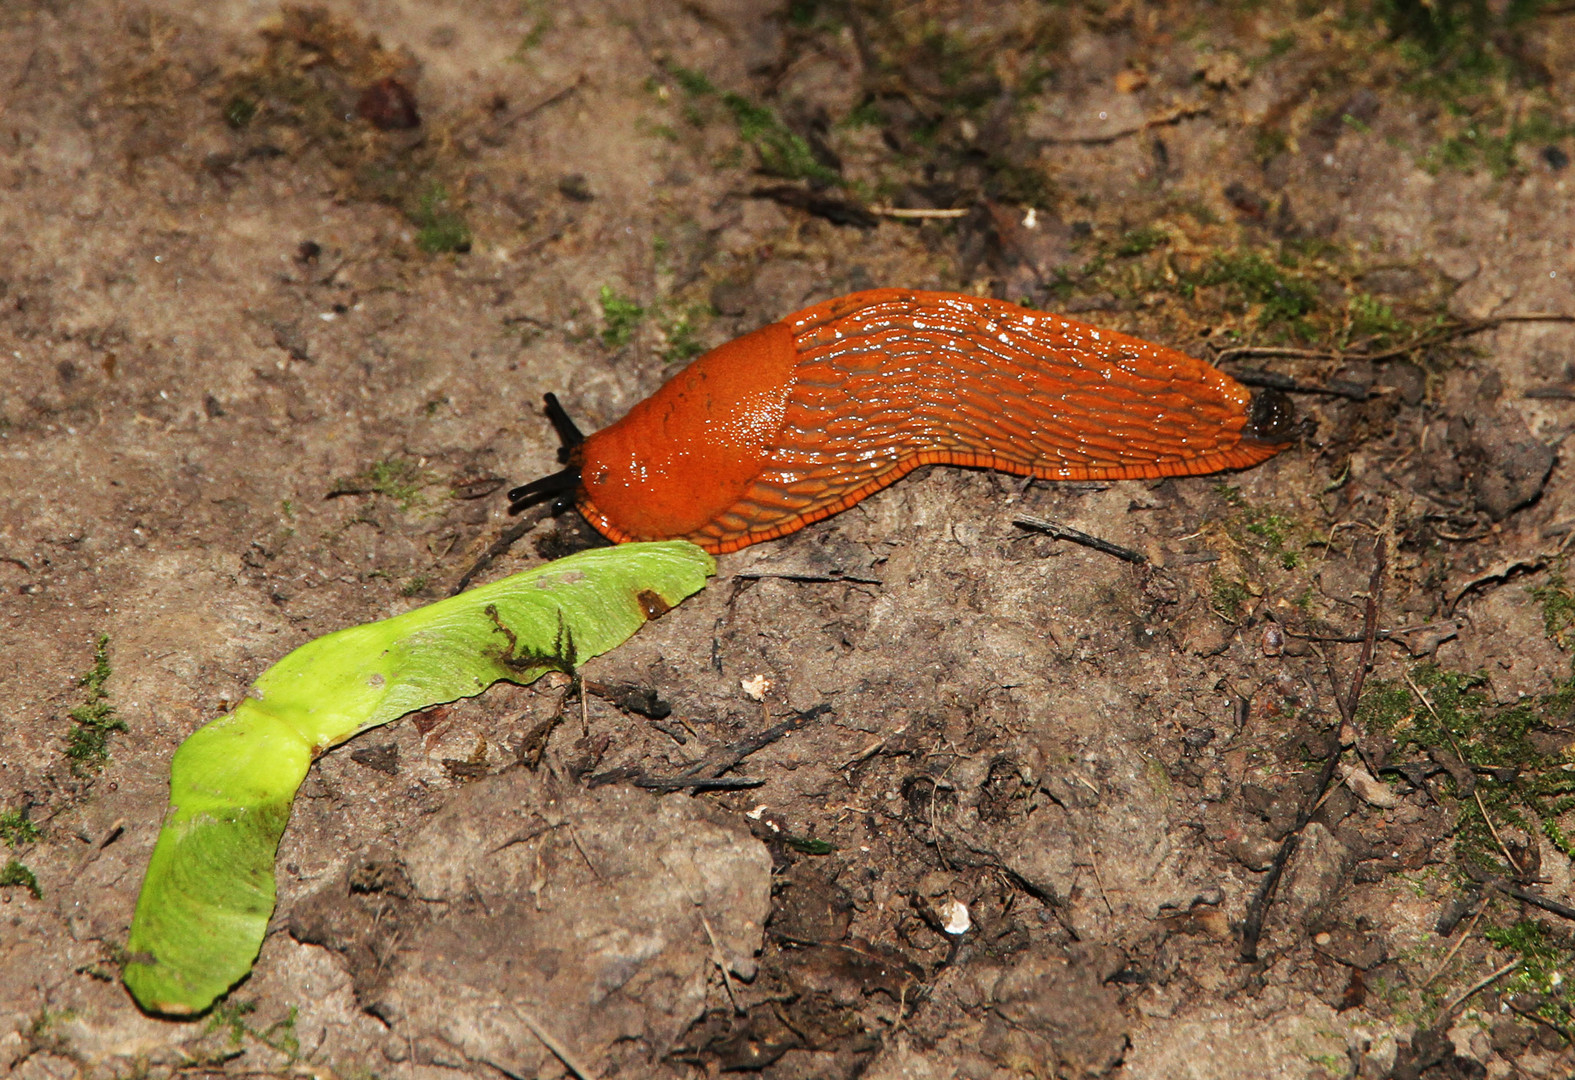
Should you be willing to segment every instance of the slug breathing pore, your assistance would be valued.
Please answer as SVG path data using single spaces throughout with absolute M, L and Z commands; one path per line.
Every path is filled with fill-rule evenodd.
M 1176 350 L 1010 303 L 952 293 L 880 288 L 817 304 L 709 351 L 611 426 L 584 437 L 549 393 L 548 414 L 564 443 L 565 469 L 508 493 L 516 505 L 566 495 L 597 530 L 614 542 L 683 538 L 717 554 L 785 535 L 847 508 L 923 464 L 948 464 L 1058 480 L 1108 480 L 1193 475 L 1254 466 L 1288 446 L 1294 417 L 1289 401 L 1275 390 L 1254 393 L 1221 371 Z

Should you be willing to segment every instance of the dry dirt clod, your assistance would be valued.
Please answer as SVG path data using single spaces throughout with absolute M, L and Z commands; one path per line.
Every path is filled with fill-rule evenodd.
M 1349 849 L 1319 822 L 1313 821 L 1303 829 L 1299 846 L 1280 899 L 1286 920 L 1309 933 L 1321 928 L 1347 884 L 1353 860 Z
M 1041 947 L 1021 956 L 998 980 L 990 997 L 994 1023 L 988 1023 L 980 1046 L 1006 1069 L 1032 1068 L 1035 1063 L 1055 1062 L 1058 1073 L 1074 1077 L 1105 1077 L 1119 1062 L 1127 1044 L 1127 1022 L 1119 1006 L 1119 994 L 1105 982 L 1125 965 L 1125 959 L 1117 950 L 1078 945 L 1065 952 Z
M 300 940 L 326 946 L 344 958 L 361 1006 L 388 1024 L 394 1041 L 416 1046 L 416 1064 L 441 1064 L 447 1057 L 490 1062 L 517 1074 L 532 1075 L 555 1057 L 534 1032 L 538 1025 L 587 1062 L 619 1041 L 649 1061 L 662 1052 L 704 1007 L 708 972 L 716 949 L 748 968 L 761 943 L 771 868 L 765 848 L 743 829 L 690 800 L 658 798 L 632 789 L 583 790 L 535 773 L 517 770 L 466 785 L 398 855 L 362 858 L 346 878 L 335 879 L 292 912 L 292 933 Z
M 1448 428 L 1448 444 L 1465 475 L 1465 482 L 1477 508 L 1488 514 L 1493 521 L 1503 521 L 1512 513 L 1537 499 L 1547 483 L 1555 458 L 1555 449 L 1533 437 L 1520 417 L 1507 409 L 1500 409 L 1483 415 L 1461 417 Z

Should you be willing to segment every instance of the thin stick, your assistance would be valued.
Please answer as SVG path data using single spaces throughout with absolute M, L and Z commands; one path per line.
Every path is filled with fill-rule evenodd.
M 522 110 L 518 113 L 506 119 L 499 127 L 507 128 L 522 120 L 529 119 L 545 109 L 562 101 L 571 95 L 577 92 L 582 83 L 586 81 L 586 76 L 582 74 L 575 81 Z
M 1236 380 L 1246 385 L 1260 386 L 1294 393 L 1317 394 L 1341 397 L 1358 401 L 1365 401 L 1373 394 L 1368 386 L 1341 380 L 1336 380 L 1320 385 L 1304 383 L 1278 373 L 1252 369 L 1238 369 L 1230 372 Z
M 1463 945 L 1470 937 L 1483 914 L 1483 909 L 1479 908 L 1468 925 L 1429 976 L 1424 981 L 1418 989 L 1424 989 L 1438 977 L 1453 959 Z
M 1496 886 L 1507 894 L 1539 908 L 1567 919 L 1575 920 L 1575 909 L 1526 889 L 1500 881 Z
M 490 546 L 465 573 L 451 591 L 451 595 L 456 595 L 466 589 L 474 578 L 488 568 L 497 557 L 505 553 L 522 537 L 541 521 L 548 511 L 548 504 L 543 504 L 539 509 L 534 508 L 522 515 L 521 519 L 512 525 Z
M 1298 817 L 1295 827 L 1285 838 L 1269 870 L 1250 903 L 1248 915 L 1244 925 L 1240 959 L 1246 963 L 1256 963 L 1258 959 L 1257 949 L 1268 910 L 1285 869 L 1298 847 L 1302 830 L 1322 801 L 1323 794 L 1327 791 L 1341 755 L 1337 735 L 1331 747 L 1317 786 L 1317 799 L 1306 807 Z
M 1321 350 L 1268 346 L 1240 346 L 1223 350 L 1215 356 L 1215 364 L 1226 363 L 1236 359 L 1251 358 L 1293 358 L 1316 359 L 1345 359 L 1347 354 L 1325 350 Z
M 1342 706 L 1342 716 L 1347 724 L 1353 724 L 1367 672 L 1372 661 L 1377 629 L 1378 609 L 1387 563 L 1388 546 L 1392 531 L 1394 515 L 1394 504 L 1390 502 L 1384 526 L 1378 540 L 1378 556 L 1369 583 L 1369 594 L 1364 616 L 1363 642 L 1359 663 L 1352 679 L 1349 694 Z
M 869 212 L 878 215 L 898 219 L 955 219 L 964 217 L 971 212 L 969 208 L 940 209 L 920 208 L 900 208 L 876 206 L 869 208 Z
M 1337 732 L 1332 740 L 1314 795 L 1302 809 L 1292 830 L 1285 838 L 1268 871 L 1249 904 L 1239 956 L 1244 963 L 1258 963 L 1258 947 L 1267 913 L 1285 869 L 1299 845 L 1301 833 L 1328 796 L 1342 750 L 1341 735 Z M 1391 502 L 1385 528 L 1380 535 L 1374 568 L 1370 578 L 1364 621 L 1364 639 L 1360 663 L 1353 675 L 1349 695 L 1341 695 L 1332 665 L 1330 669 L 1331 681 L 1335 682 L 1334 696 L 1342 718 L 1342 730 L 1353 723 L 1367 668 L 1371 661 L 1377 629 L 1378 612 L 1387 560 L 1387 542 L 1394 511 Z
M 703 927 L 712 947 L 712 959 L 721 974 L 725 989 L 733 1008 L 735 1015 L 744 1015 L 745 1011 L 740 1005 L 736 996 L 726 960 L 704 910 L 699 913 Z
M 1488 813 L 1478 791 L 1474 787 L 1473 794 L 1476 803 L 1495 841 L 1508 862 L 1518 875 L 1524 876 L 1524 870 L 1513 856 L 1500 836 L 1491 817 Z
M 563 1043 L 554 1036 L 538 1022 L 532 1014 L 515 1004 L 515 1011 L 541 1042 L 572 1072 L 582 1080 L 596 1080 L 596 1074 L 585 1064 Z
M 1132 549 L 1121 546 L 1055 521 L 1028 515 L 1017 515 L 1013 520 L 1015 525 L 1045 533 L 1057 539 L 1066 540 L 1115 557 L 1136 565 L 1144 565 L 1148 563 L 1147 557 Z
M 1455 754 L 1464 766 L 1471 769 L 1471 763 L 1465 759 L 1451 730 L 1443 721 L 1426 695 L 1416 684 L 1409 673 L 1404 673 L 1404 679 L 1408 686 L 1422 703 L 1447 737 Z M 1509 865 L 1519 875 L 1524 876 L 1524 870 L 1510 852 L 1500 835 L 1481 798 L 1478 790 L 1473 786 L 1472 794 L 1481 814 L 1491 833 Z
M 1107 145 L 1156 127 L 1172 125 L 1196 115 L 1209 113 L 1209 106 L 1199 103 L 1185 103 L 1148 118 L 1140 125 L 1129 127 L 1104 135 L 1074 136 L 1052 136 L 1038 140 L 1048 145 Z
M 1377 630 L 1375 640 L 1385 641 L 1398 640 L 1408 635 L 1430 631 L 1440 631 L 1447 627 L 1458 631 L 1458 625 L 1452 620 L 1442 620 L 1411 627 L 1404 627 Z M 1311 642 L 1345 644 L 1360 644 L 1366 639 L 1363 635 L 1331 635 L 1303 634 L 1287 628 L 1283 631 L 1286 636 Z
M 1216 364 L 1247 357 L 1282 357 L 1312 359 L 1377 361 L 1397 358 L 1417 350 L 1497 328 L 1507 323 L 1530 322 L 1575 322 L 1575 314 L 1555 313 L 1527 313 L 1492 317 L 1487 319 L 1460 323 L 1439 332 L 1417 338 L 1406 344 L 1374 353 L 1337 350 L 1313 350 L 1266 346 L 1246 346 L 1223 350 L 1215 356 Z
M 1523 963 L 1523 958 L 1517 958 L 1497 969 L 1458 995 L 1440 1015 L 1441 1019 L 1452 1015 L 1471 997 Z
M 1100 892 L 1101 897 L 1107 909 L 1107 913 L 1113 918 L 1115 914 L 1113 907 L 1110 902 L 1098 867 L 1097 858 L 1092 842 L 1088 841 L 1087 846 L 1091 868 Z
M 579 839 L 578 835 L 571 824 L 564 822 L 563 824 L 567 831 L 575 848 L 593 875 L 600 882 L 606 883 L 605 879 L 589 856 Z
M 724 778 L 725 774 L 743 762 L 748 756 L 788 735 L 805 727 L 832 710 L 829 705 L 823 704 L 791 716 L 787 719 L 759 733 L 710 751 L 701 759 L 676 776 L 662 777 L 652 776 L 637 769 L 619 769 L 591 777 L 590 786 L 595 787 L 605 783 L 627 780 L 644 789 L 662 792 L 685 790 L 727 790 L 740 787 L 759 787 L 764 780 L 741 778 Z

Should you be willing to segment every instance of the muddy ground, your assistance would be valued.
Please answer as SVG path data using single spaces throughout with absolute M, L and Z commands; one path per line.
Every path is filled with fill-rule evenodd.
M 604 1076 L 929 1077 L 1559 1077 L 1575 1072 L 1569 811 L 1571 594 L 1561 556 L 1575 523 L 1565 439 L 1575 421 L 1575 325 L 1500 317 L 1575 313 L 1570 154 L 1575 154 L 1575 14 L 1569 6 L 1363 5 L 693 2 L 206 4 L 9 0 L 0 7 L 0 832 L 0 1066 L 18 1075 Z M 885 284 L 963 290 L 1028 303 L 1185 348 L 1246 377 L 1290 379 L 1303 425 L 1291 450 L 1241 475 L 1106 485 L 1050 484 L 932 468 L 797 536 L 725 557 L 710 588 L 583 671 L 588 680 L 651 689 L 672 711 L 650 718 L 593 693 L 582 716 L 561 681 L 494 691 L 369 733 L 317 762 L 279 852 L 279 909 L 253 974 L 211 1016 L 177 1023 L 138 1012 L 117 970 L 176 746 L 284 653 L 317 635 L 440 598 L 510 524 L 503 490 L 557 468 L 540 395 L 555 390 L 587 429 L 613 421 L 690 355 L 815 301 Z M 658 796 L 638 784 L 812 710 L 728 774 L 759 786 Z M 587 542 L 570 517 L 542 520 L 483 576 L 495 578 Z M 1138 552 L 1142 566 L 1014 525 L 1022 512 L 1064 522 Z M 1360 708 L 1342 722 L 1371 609 L 1373 663 Z M 537 764 L 532 732 L 568 704 Z M 1280 858 L 1272 904 L 1254 901 Z

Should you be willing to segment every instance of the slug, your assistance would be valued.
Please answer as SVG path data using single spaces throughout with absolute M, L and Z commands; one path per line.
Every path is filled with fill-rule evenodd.
M 509 492 L 515 506 L 566 495 L 597 531 L 615 542 L 683 538 L 715 554 L 780 537 L 846 509 L 924 464 L 948 464 L 1058 480 L 1110 480 L 1192 475 L 1253 466 L 1286 447 L 1293 417 L 1288 399 L 1273 390 L 1254 394 L 1226 374 L 1177 350 L 1001 301 L 945 292 L 882 289 L 853 293 L 805 309 L 705 353 L 612 426 L 584 437 L 550 393 L 546 410 L 565 445 L 559 456 L 569 467 Z

